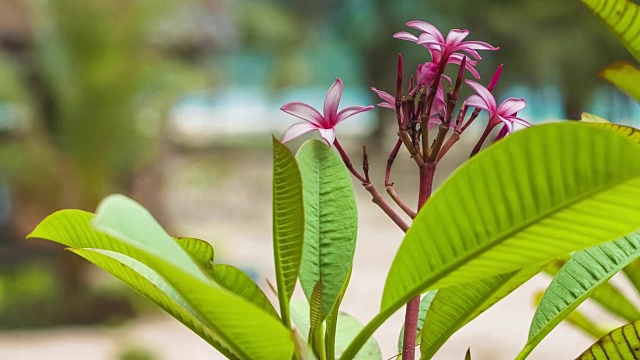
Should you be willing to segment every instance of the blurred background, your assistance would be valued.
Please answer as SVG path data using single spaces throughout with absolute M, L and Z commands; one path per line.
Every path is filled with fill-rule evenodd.
M 278 110 L 287 101 L 303 101 L 320 108 L 328 88 L 338 76 L 346 84 L 341 106 L 377 104 L 371 85 L 393 93 L 397 52 L 404 53 L 406 76 L 429 57 L 423 47 L 391 38 L 394 32 L 408 30 L 403 23 L 416 19 L 430 21 L 445 33 L 452 28 L 470 28 L 470 38 L 502 47 L 498 53 L 483 52 L 484 59 L 477 67 L 486 82 L 499 64 L 505 64 L 496 97 L 524 97 L 529 106 L 519 115 L 533 123 L 561 119 L 578 119 L 584 110 L 620 123 L 640 126 L 640 106 L 599 79 L 598 72 L 612 61 L 632 59 L 625 49 L 577 0 L 483 0 L 479 1 L 449 0 L 331 0 L 319 1 L 269 0 L 0 0 L 0 359 L 217 359 L 216 351 L 127 288 L 56 245 L 24 238 L 42 218 L 57 210 L 69 207 L 92 211 L 107 193 L 125 193 L 145 205 L 173 235 L 203 238 L 215 245 L 217 262 L 237 264 L 262 286 L 272 277 L 270 212 L 271 182 L 270 133 L 279 135 L 296 120 Z M 367 193 L 355 183 L 360 210 L 360 233 L 353 280 L 344 303 L 346 309 L 367 322 L 377 310 L 386 272 L 403 234 L 371 204 Z M 475 359 L 510 358 L 524 344 L 533 308 L 531 292 L 544 287 L 545 277 L 538 277 L 460 332 L 438 355 L 441 359 L 462 358 L 470 345 Z M 357 160 L 357 148 L 366 142 L 371 152 L 372 173 L 382 186 L 382 171 L 395 134 L 392 112 L 375 110 L 340 124 L 339 135 Z M 561 342 L 543 343 L 531 358 L 558 358 L 558 346 L 575 358 L 593 339 L 566 325 L 550 336 Z M 402 155 L 393 171 L 397 189 L 406 200 L 416 196 L 417 175 L 406 153 Z M 396 315 L 377 335 L 385 356 L 393 356 L 402 318 Z M 478 127 L 440 169 L 437 182 L 467 157 Z

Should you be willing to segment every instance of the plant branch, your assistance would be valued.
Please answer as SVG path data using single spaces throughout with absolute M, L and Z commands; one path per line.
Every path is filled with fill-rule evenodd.
M 371 182 L 367 180 L 368 176 L 368 169 L 365 171 L 366 177 L 358 173 L 353 166 L 347 154 L 336 139 L 334 144 L 347 168 L 357 179 L 361 181 L 363 186 L 372 196 L 372 202 L 379 206 L 389 218 L 404 232 L 408 231 L 409 226 L 389 205 Z

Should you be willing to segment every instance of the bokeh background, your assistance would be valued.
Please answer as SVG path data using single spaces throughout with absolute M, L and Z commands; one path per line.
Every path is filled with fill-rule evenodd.
M 266 289 L 265 279 L 273 279 L 270 220 L 271 174 L 270 133 L 280 136 L 295 119 L 278 110 L 283 103 L 296 100 L 320 107 L 326 91 L 337 76 L 346 84 L 341 106 L 376 104 L 371 86 L 393 92 L 397 52 L 403 52 L 407 77 L 429 54 L 419 46 L 391 38 L 394 32 L 406 30 L 404 23 L 415 19 L 430 21 L 445 33 L 452 28 L 470 28 L 470 39 L 486 41 L 502 48 L 496 53 L 485 52 L 478 68 L 486 82 L 499 64 L 506 64 L 496 95 L 523 97 L 529 104 L 520 116 L 534 123 L 562 119 L 578 119 L 585 110 L 619 123 L 640 126 L 640 106 L 599 79 L 598 72 L 612 61 L 631 59 L 629 54 L 577 0 L 431 0 L 329 0 L 321 1 L 265 0 L 0 0 L 0 359 L 216 359 L 216 352 L 125 286 L 56 245 L 24 238 L 44 216 L 65 207 L 92 211 L 106 194 L 124 193 L 147 206 L 172 234 L 206 239 L 216 247 L 216 262 L 237 264 Z M 367 322 L 378 308 L 385 274 L 403 234 L 369 201 L 368 194 L 354 181 L 360 210 L 360 231 L 353 278 L 344 303 L 345 309 Z M 470 345 L 475 359 L 512 358 L 525 341 L 533 307 L 532 292 L 543 288 L 547 279 L 540 275 L 454 337 L 437 358 L 462 358 Z M 373 176 L 382 183 L 382 171 L 395 134 L 391 112 L 376 110 L 345 121 L 337 131 L 356 160 L 359 146 L 368 143 Z M 573 358 L 593 340 L 569 326 L 561 325 L 531 358 Z M 416 196 L 417 175 L 407 154 L 402 154 L 393 171 L 397 189 L 406 200 Z M 376 334 L 386 357 L 394 356 L 402 316 L 396 316 Z M 437 182 L 466 158 L 479 128 L 473 130 L 440 169 Z M 294 150 L 302 141 L 291 142 Z

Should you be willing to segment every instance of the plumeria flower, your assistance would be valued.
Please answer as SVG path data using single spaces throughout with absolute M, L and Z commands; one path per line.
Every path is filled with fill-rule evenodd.
M 489 131 L 501 123 L 507 128 L 506 132 L 503 136 L 509 133 L 513 132 L 513 124 L 519 124 L 526 127 L 532 126 L 529 122 L 517 117 L 517 113 L 523 109 L 526 105 L 525 99 L 519 98 L 509 98 L 505 100 L 498 106 L 493 96 L 489 90 L 482 85 L 472 80 L 465 80 L 468 85 L 477 93 L 470 96 L 465 102 L 466 106 L 479 108 L 485 110 L 489 113 L 489 122 L 487 127 Z
M 394 38 L 410 41 L 414 42 L 423 46 L 430 52 L 434 64 L 439 65 L 444 58 L 449 63 L 461 64 L 463 56 L 460 52 L 465 52 L 479 61 L 481 58 L 476 50 L 488 50 L 495 51 L 500 49 L 485 42 L 477 41 L 463 41 L 469 33 L 469 30 L 454 29 L 449 32 L 446 39 L 438 29 L 428 22 L 415 20 L 406 23 L 407 26 L 422 31 L 420 35 L 416 36 L 408 32 L 399 32 L 394 34 Z M 474 66 L 478 63 L 468 58 L 465 68 L 477 79 L 480 77 Z
M 441 113 L 444 115 L 445 107 L 444 92 L 442 86 L 439 86 L 438 90 L 434 99 L 432 107 L 431 114 L 428 127 L 431 129 L 435 126 L 440 124 L 441 122 L 438 114 Z M 375 92 L 383 101 L 377 104 L 378 106 L 395 110 L 395 97 L 388 93 L 380 90 L 374 87 L 371 87 L 371 90 Z
M 337 78 L 333 85 L 329 89 L 325 98 L 323 112 L 324 116 L 307 104 L 299 102 L 291 102 L 283 105 L 280 110 L 304 120 L 304 122 L 296 123 L 287 129 L 281 142 L 285 143 L 306 133 L 317 129 L 321 136 L 328 145 L 332 146 L 335 140 L 335 126 L 342 121 L 358 113 L 371 110 L 374 106 L 354 106 L 348 107 L 339 112 L 338 109 L 343 87 L 341 79 Z

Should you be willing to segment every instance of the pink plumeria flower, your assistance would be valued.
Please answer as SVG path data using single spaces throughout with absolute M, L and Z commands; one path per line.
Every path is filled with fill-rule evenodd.
M 454 63 L 460 65 L 464 55 L 459 52 L 465 52 L 479 61 L 481 58 L 476 50 L 488 50 L 495 51 L 500 49 L 485 42 L 477 41 L 463 41 L 469 33 L 469 30 L 454 29 L 449 32 L 446 39 L 438 29 L 428 22 L 415 20 L 406 23 L 407 26 L 421 31 L 420 35 L 416 36 L 408 32 L 399 32 L 394 34 L 394 38 L 410 41 L 414 42 L 423 46 L 430 52 L 434 64 L 439 65 L 442 60 L 446 59 L 447 63 Z M 465 68 L 477 79 L 480 77 L 474 66 L 478 63 L 468 58 Z
M 439 87 L 433 102 L 428 128 L 431 129 L 435 126 L 441 124 L 441 121 L 438 114 L 442 112 L 443 116 L 446 109 L 445 107 L 444 92 L 442 86 Z M 388 93 L 380 90 L 374 87 L 371 87 L 371 90 L 375 92 L 383 101 L 377 104 L 377 106 L 391 109 L 395 111 L 395 97 Z
M 532 125 L 528 122 L 518 117 L 517 113 L 523 109 L 526 105 L 525 99 L 519 98 L 509 98 L 505 100 L 497 107 L 495 99 L 489 90 L 482 85 L 474 81 L 469 80 L 465 80 L 468 85 L 477 93 L 472 95 L 465 101 L 465 105 L 471 107 L 476 107 L 485 110 L 489 113 L 489 122 L 487 128 L 489 131 L 501 123 L 507 128 L 501 130 L 502 136 L 513 132 L 514 124 L 518 124 L 528 128 Z
M 336 136 L 335 131 L 335 126 L 342 121 L 358 113 L 371 110 L 374 106 L 355 106 L 347 107 L 338 113 L 338 108 L 343 88 L 341 79 L 337 78 L 333 85 L 329 89 L 325 98 L 323 112 L 324 116 L 307 104 L 299 102 L 291 102 L 283 105 L 280 110 L 304 120 L 304 122 L 296 123 L 289 127 L 282 138 L 282 142 L 285 143 L 306 133 L 317 129 L 322 138 L 329 146 L 333 145 Z

